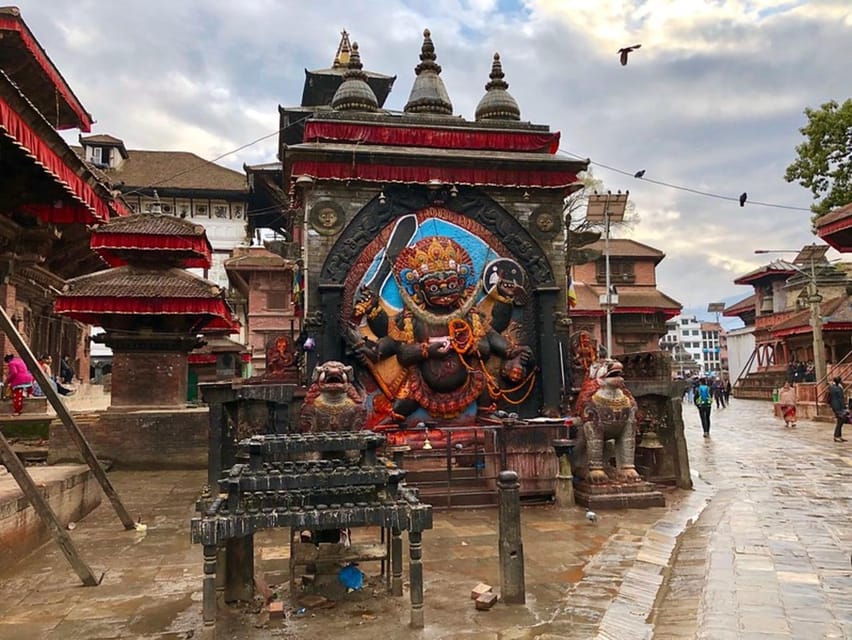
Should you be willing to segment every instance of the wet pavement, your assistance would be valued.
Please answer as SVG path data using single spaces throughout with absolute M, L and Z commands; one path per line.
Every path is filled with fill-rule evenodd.
M 348 595 L 340 588 L 328 587 L 335 606 L 296 614 L 300 607 L 287 589 L 288 539 L 286 529 L 256 536 L 256 568 L 285 602 L 288 619 L 269 621 L 248 607 L 219 607 L 217 638 L 394 638 L 496 640 L 527 639 L 603 639 L 852 638 L 851 507 L 852 443 L 833 444 L 831 424 L 801 422 L 795 431 L 785 430 L 766 402 L 734 400 L 730 408 L 714 412 L 711 439 L 702 439 L 695 407 L 686 404 L 684 411 L 696 491 L 665 490 L 668 507 L 600 513 L 597 523 L 589 523 L 582 508 L 563 510 L 550 506 L 522 508 L 527 603 L 515 606 L 498 603 L 491 611 L 475 611 L 469 592 L 480 581 L 500 589 L 496 510 L 436 511 L 434 529 L 423 534 L 426 629 L 410 630 L 408 593 L 401 599 L 386 595 L 377 562 L 360 565 L 369 577 L 366 589 Z M 53 542 L 13 566 L 0 569 L 0 639 L 188 638 L 204 636 L 201 621 L 201 547 L 189 543 L 188 524 L 205 472 L 114 472 L 109 475 L 130 513 L 148 525 L 145 532 L 125 532 L 107 500 L 70 533 L 83 557 L 103 579 L 99 587 L 83 587 Z M 377 532 L 354 530 L 357 542 L 378 537 Z
M 852 442 L 833 443 L 833 423 L 800 421 L 796 429 L 785 429 L 781 420 L 772 416 L 769 402 L 734 400 L 730 408 L 712 411 L 711 438 L 702 440 L 696 409 L 689 405 L 684 407 L 692 467 L 717 492 L 699 520 L 684 534 L 657 620 L 654 640 L 693 638 L 712 640 L 745 639 L 803 639 L 852 638 Z M 849 426 L 846 436 L 852 438 Z

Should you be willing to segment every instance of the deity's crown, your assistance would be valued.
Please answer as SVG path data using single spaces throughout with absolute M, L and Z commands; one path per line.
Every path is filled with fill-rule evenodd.
M 472 271 L 472 263 L 469 255 L 463 247 L 451 239 L 434 236 L 420 241 L 400 252 L 396 265 L 399 273 L 407 275 L 407 279 L 419 279 L 431 273 L 442 271 L 455 271 L 466 276 Z

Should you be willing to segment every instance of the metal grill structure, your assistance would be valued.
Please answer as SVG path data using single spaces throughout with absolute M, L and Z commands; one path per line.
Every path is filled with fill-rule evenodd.
M 386 441 L 384 436 L 369 431 L 258 435 L 240 441 L 238 458 L 243 461 L 232 466 L 218 482 L 218 492 L 199 501 L 199 516 L 191 520 L 191 540 L 204 546 L 203 618 L 206 625 L 214 625 L 216 615 L 216 574 L 223 571 L 226 591 L 253 588 L 253 534 L 261 530 L 288 527 L 293 531 L 319 531 L 371 526 L 383 529 L 383 538 L 390 541 L 391 595 L 402 596 L 402 531 L 407 531 L 409 539 L 409 574 L 412 628 L 424 627 L 421 535 L 423 531 L 432 528 L 432 506 L 420 502 L 417 490 L 404 484 L 405 471 L 377 454 Z

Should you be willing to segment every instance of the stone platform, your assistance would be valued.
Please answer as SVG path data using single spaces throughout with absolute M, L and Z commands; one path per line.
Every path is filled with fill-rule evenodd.
M 62 526 L 81 520 L 99 505 L 103 494 L 88 465 L 63 465 L 27 467 L 28 471 L 54 511 Z M 9 566 L 50 539 L 51 535 L 44 522 L 40 519 L 11 474 L 0 465 L 0 566 Z
M 574 482 L 575 502 L 590 509 L 608 509 L 641 508 L 665 506 L 665 499 L 663 495 L 654 484 L 645 481 L 636 483 L 610 483 L 595 485 L 585 482 Z

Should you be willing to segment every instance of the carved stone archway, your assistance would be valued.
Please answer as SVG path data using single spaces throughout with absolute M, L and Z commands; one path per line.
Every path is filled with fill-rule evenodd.
M 350 293 L 343 290 L 350 273 L 370 243 L 403 216 L 431 207 L 440 207 L 471 221 L 491 235 L 526 272 L 533 304 L 528 316 L 529 334 L 535 337 L 534 346 L 541 373 L 534 398 L 525 406 L 526 413 L 534 413 L 541 409 L 556 411 L 559 405 L 560 383 L 564 373 L 559 356 L 569 362 L 566 346 L 561 346 L 555 332 L 554 317 L 560 292 L 549 259 L 538 242 L 516 218 L 479 189 L 468 187 L 442 187 L 437 189 L 415 186 L 390 186 L 383 191 L 383 197 L 376 197 L 365 205 L 354 217 L 330 250 L 323 264 L 318 285 L 320 310 L 324 319 L 320 353 L 320 360 L 339 359 L 343 357 L 340 320 L 342 310 L 353 301 L 344 299 Z

